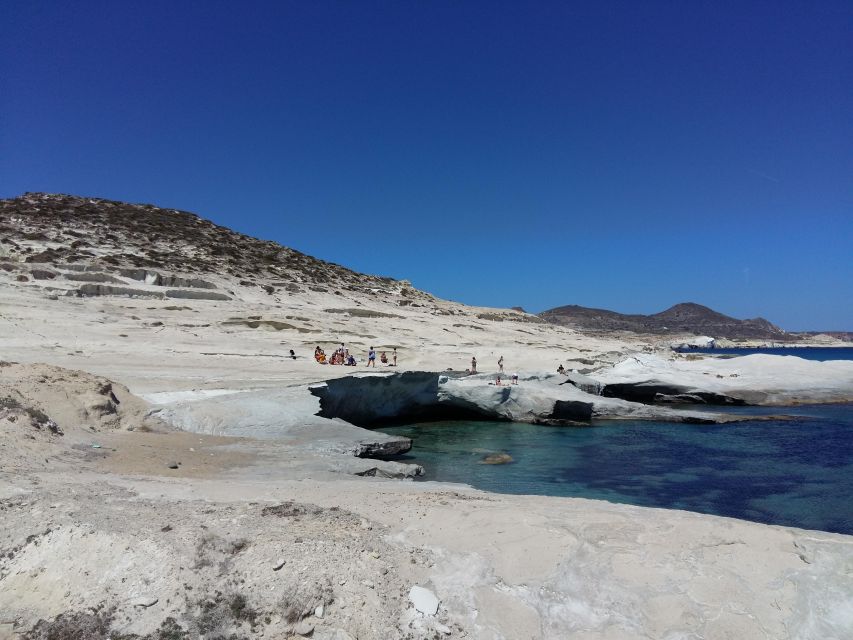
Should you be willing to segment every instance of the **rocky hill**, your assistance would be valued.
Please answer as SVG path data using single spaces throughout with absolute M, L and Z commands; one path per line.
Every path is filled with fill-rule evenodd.
M 843 342 L 853 342 L 853 331 L 809 331 L 805 332 L 798 332 L 798 335 L 808 338 L 827 338 Z
M 229 295 L 203 277 L 208 274 L 229 276 L 242 286 L 257 286 L 269 293 L 298 293 L 307 289 L 320 292 L 350 291 L 364 294 L 395 293 L 422 295 L 403 282 L 357 273 L 338 265 L 320 260 L 270 241 L 263 241 L 233 231 L 191 213 L 144 204 L 132 204 L 102 199 L 59 194 L 27 193 L 19 197 L 0 201 L 0 268 L 19 271 L 18 280 L 35 279 L 79 282 L 81 295 L 133 293 L 127 286 L 136 283 L 161 286 L 166 297 L 176 297 L 223 300 Z
M 662 312 L 650 315 L 624 314 L 612 311 L 571 305 L 559 307 L 542 312 L 539 316 L 549 322 L 584 331 L 627 331 L 636 333 L 672 335 L 690 333 L 728 339 L 762 339 L 785 340 L 790 338 L 785 331 L 762 318 L 741 320 L 724 315 L 709 308 L 695 303 L 680 303 Z

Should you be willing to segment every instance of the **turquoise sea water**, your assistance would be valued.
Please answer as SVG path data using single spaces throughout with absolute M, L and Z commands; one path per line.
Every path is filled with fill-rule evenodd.
M 758 348 L 754 349 L 740 348 L 690 349 L 678 349 L 683 353 L 701 353 L 732 356 L 739 356 L 755 354 L 794 356 L 809 360 L 825 361 L 830 360 L 853 360 L 853 347 L 789 347 L 787 348 Z
M 426 470 L 425 479 L 465 483 L 492 492 L 584 497 L 638 505 L 682 509 L 770 523 L 853 534 L 853 405 L 818 405 L 779 409 L 744 407 L 727 410 L 750 414 L 784 413 L 795 417 L 791 420 L 757 421 L 719 425 L 695 425 L 634 421 L 602 421 L 588 427 L 553 427 L 514 423 L 476 422 L 442 422 L 383 428 L 388 433 L 412 437 L 414 449 L 402 460 L 422 464 Z M 510 453 L 514 462 L 502 465 L 481 464 L 485 455 L 496 452 Z

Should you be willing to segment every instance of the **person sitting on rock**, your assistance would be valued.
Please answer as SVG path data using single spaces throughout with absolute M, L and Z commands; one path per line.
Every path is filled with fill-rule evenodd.
M 349 354 L 347 358 L 346 363 L 347 366 L 356 366 L 356 361 L 353 355 Z
M 502 385 L 501 378 L 500 376 L 497 376 L 495 383 L 496 386 L 500 386 Z
M 511 382 L 513 385 L 517 385 L 518 383 L 518 377 L 519 379 L 518 373 L 513 373 L 511 377 Z
M 565 370 L 562 364 L 561 363 L 558 367 L 557 372 L 561 374 L 564 374 Z
M 296 358 L 295 352 L 292 348 L 290 351 L 289 349 L 289 355 L 291 359 L 295 360 Z
M 388 359 L 386 354 L 384 351 L 380 353 L 380 362 L 385 365 L 389 364 L 388 363 Z

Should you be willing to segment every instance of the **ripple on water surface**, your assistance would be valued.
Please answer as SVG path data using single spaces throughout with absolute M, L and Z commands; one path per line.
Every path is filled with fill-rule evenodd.
M 600 422 L 591 427 L 552 427 L 515 423 L 471 422 L 427 423 L 388 428 L 382 431 L 414 438 L 413 450 L 403 459 L 424 465 L 427 479 L 464 483 L 493 492 L 584 497 L 638 505 L 682 509 L 784 525 L 853 534 L 853 405 L 822 405 L 784 409 L 796 419 L 775 421 L 751 421 L 721 425 L 688 425 L 656 422 L 622 421 Z M 482 464 L 485 457 L 494 452 L 510 453 L 514 462 L 500 465 Z M 768 413 L 766 409 L 741 408 L 738 412 Z

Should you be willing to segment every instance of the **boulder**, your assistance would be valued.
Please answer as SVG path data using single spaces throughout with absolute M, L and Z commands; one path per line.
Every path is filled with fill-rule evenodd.
M 354 472 L 354 475 L 365 477 L 375 477 L 399 479 L 404 479 L 413 478 L 424 474 L 423 466 L 411 464 L 384 461 L 384 464 L 375 464 L 366 469 Z

